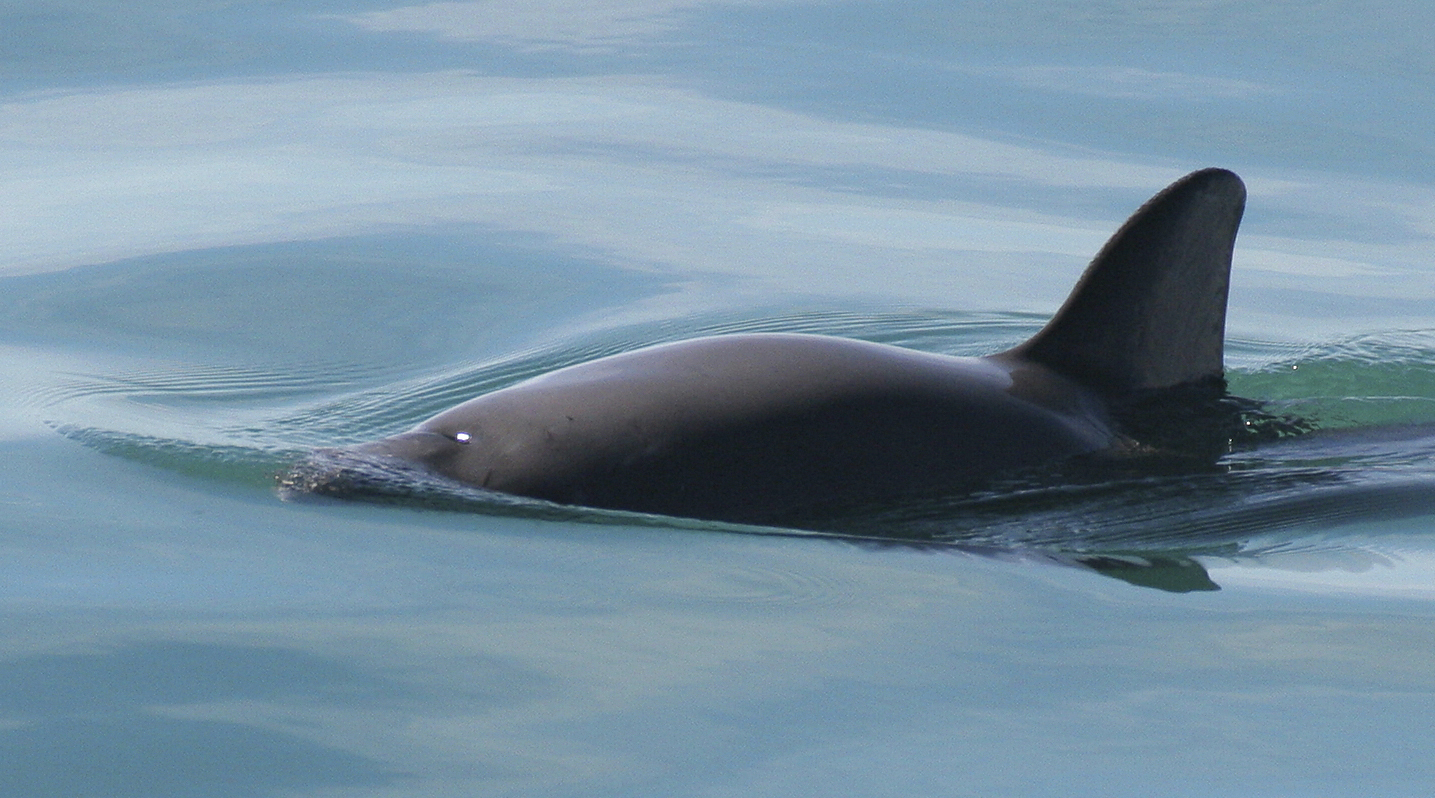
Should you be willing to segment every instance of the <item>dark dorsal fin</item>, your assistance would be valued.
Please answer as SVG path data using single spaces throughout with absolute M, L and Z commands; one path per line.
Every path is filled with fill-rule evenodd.
M 1224 328 L 1232 251 L 1245 203 L 1245 186 L 1233 172 L 1208 168 L 1185 176 L 1148 201 L 1115 233 L 1092 262 L 1060 310 L 1037 335 L 1008 354 L 1033 360 L 1111 396 L 1160 389 L 1222 376 Z

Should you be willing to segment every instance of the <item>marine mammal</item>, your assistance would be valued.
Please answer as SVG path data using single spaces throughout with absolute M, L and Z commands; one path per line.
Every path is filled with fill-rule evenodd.
M 1141 444 L 1119 420 L 1121 407 L 1193 385 L 1223 385 L 1223 338 L 1231 257 L 1246 197 L 1243 182 L 1229 170 L 1205 169 L 1180 179 L 1147 202 L 1115 233 L 1092 262 L 1060 310 L 1040 332 L 1017 348 L 978 358 L 953 357 L 840 338 L 793 334 L 753 334 L 710 337 L 660 345 L 570 366 L 464 402 L 401 434 L 346 450 L 352 455 L 413 465 L 472 486 L 561 503 L 744 523 L 781 523 L 831 503 L 881 501 L 915 493 L 970 488 L 993 476 L 1075 457 L 1133 450 Z M 288 478 L 287 487 L 322 493 L 343 493 L 342 480 L 311 467 Z

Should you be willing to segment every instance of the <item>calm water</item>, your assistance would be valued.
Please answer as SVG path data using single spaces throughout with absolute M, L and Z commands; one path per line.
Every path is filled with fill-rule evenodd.
M 1435 133 L 1435 10 L 1424 4 L 1043 3 L 593 2 L 31 3 L 0 4 L 0 644 L 0 796 L 344 796 L 1425 796 L 1435 780 Z M 273 477 L 306 449 L 391 434 L 467 397 L 574 361 L 698 334 L 759 329 L 825 332 L 955 354 L 983 354 L 1018 342 L 1041 326 L 1104 239 L 1142 200 L 1184 172 L 1211 164 L 1241 172 L 1252 192 L 1235 262 L 1227 355 L 1233 391 L 1317 422 L 1318 433 L 1232 454 L 1215 470 L 984 496 L 874 519 L 864 533 L 919 531 L 936 545 L 898 546 L 484 500 L 426 507 L 281 501 Z

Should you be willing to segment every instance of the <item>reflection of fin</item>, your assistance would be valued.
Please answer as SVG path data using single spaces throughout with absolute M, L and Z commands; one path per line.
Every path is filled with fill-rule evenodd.
M 1221 378 L 1225 316 L 1232 253 L 1247 194 L 1237 175 L 1221 169 L 1205 169 L 1186 176 L 1147 202 L 1108 240 L 1056 316 L 1035 336 L 1012 353 L 1033 360 L 1111 396 Z
M 1088 554 L 1070 556 L 1072 562 L 1108 576 L 1139 586 L 1180 593 L 1199 591 L 1220 591 L 1220 586 L 1213 581 L 1200 563 L 1188 557 L 1177 555 Z
M 1088 570 L 1138 586 L 1176 593 L 1221 590 L 1220 586 L 1211 579 L 1203 565 L 1189 556 L 1165 553 L 1077 553 L 931 540 L 926 541 L 759 528 L 751 527 L 745 530 L 732 530 L 754 534 L 838 540 L 869 548 L 885 549 L 896 548 L 938 552 L 945 551 L 1014 562 L 1038 562 Z

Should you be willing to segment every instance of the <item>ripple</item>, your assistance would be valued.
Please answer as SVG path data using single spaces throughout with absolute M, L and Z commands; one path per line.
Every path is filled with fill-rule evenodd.
M 645 583 L 642 589 L 670 599 L 680 599 L 685 605 L 700 604 L 743 607 L 765 607 L 774 609 L 786 607 L 837 607 L 850 604 L 860 592 L 856 582 L 814 572 L 804 560 L 793 562 L 790 568 L 724 565 L 720 570 L 688 570 L 665 579 Z
M 1227 375 L 1233 391 L 1270 400 L 1273 405 L 1316 421 L 1323 427 L 1348 427 L 1404 424 L 1435 420 L 1435 330 L 1407 330 L 1365 334 L 1323 342 L 1295 345 L 1241 343 L 1243 366 Z
M 195 365 L 181 365 L 119 371 L 107 374 L 63 374 L 49 384 L 37 388 L 29 399 L 39 407 L 50 407 L 88 398 L 116 396 L 138 401 L 233 404 L 256 400 L 286 399 L 330 392 L 345 385 L 382 378 L 382 371 L 356 366 L 328 366 L 314 369 L 287 369 L 281 372 L 233 366 Z
M 1435 514 L 1435 333 L 1414 330 L 1313 344 L 1236 341 L 1243 367 L 1232 371 L 1231 382 L 1241 392 L 1274 397 L 1280 408 L 1356 408 L 1352 425 L 1230 455 L 1212 469 L 1171 473 L 1063 473 L 1005 483 L 978 494 L 918 499 L 793 525 L 825 530 L 769 529 L 559 505 L 482 491 L 423 473 L 398 473 L 370 463 L 346 466 L 367 481 L 366 495 L 348 497 L 451 511 L 585 523 L 829 538 L 863 544 L 989 552 L 1018 550 L 1149 557 L 1171 552 L 1231 557 L 1256 557 L 1320 546 L 1339 549 L 1342 532 L 1317 544 L 1318 531 L 1344 529 L 1367 520 Z M 537 341 L 498 357 L 433 365 L 405 373 L 348 364 L 277 370 L 201 364 L 122 369 L 104 375 L 68 374 L 51 381 L 26 400 L 44 407 L 61 433 L 103 452 L 173 470 L 243 484 L 270 484 L 282 471 L 281 496 L 290 500 L 320 493 L 302 471 L 313 449 L 365 441 L 407 428 L 456 403 L 561 367 L 661 342 L 703 335 L 768 331 L 832 334 L 956 354 L 983 354 L 1021 341 L 1042 321 L 1024 314 L 970 314 L 920 310 L 809 309 L 782 313 L 720 314 L 598 329 Z M 691 585 L 665 584 L 660 589 L 689 599 L 731 603 L 841 602 L 846 588 L 792 571 L 714 573 Z M 1366 421 L 1392 418 L 1400 422 L 1372 428 Z
M 65 425 L 56 427 L 57 432 L 70 439 L 108 455 L 188 475 L 225 482 L 248 484 L 252 486 L 273 486 L 275 474 L 294 456 L 293 452 L 199 443 L 186 440 L 119 432 L 109 430 Z

